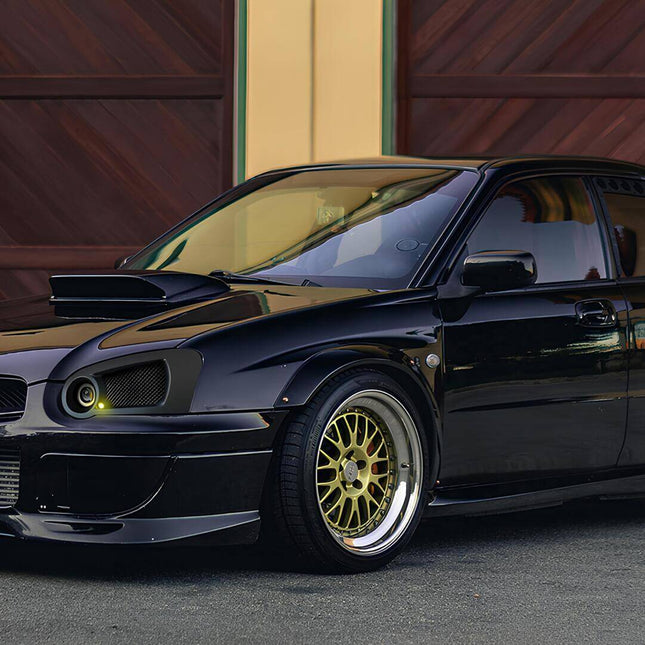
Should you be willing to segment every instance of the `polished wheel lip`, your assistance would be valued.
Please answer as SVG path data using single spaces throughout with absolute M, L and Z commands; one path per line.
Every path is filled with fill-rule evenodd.
M 388 550 L 400 540 L 411 523 L 420 502 L 422 488 L 424 463 L 419 431 L 405 405 L 391 393 L 375 389 L 366 389 L 353 394 L 341 403 L 330 416 L 318 441 L 315 456 L 314 482 L 318 511 L 327 530 L 333 538 L 344 550 L 359 556 L 376 556 Z M 384 517 L 374 529 L 365 535 L 356 537 L 344 536 L 333 528 L 327 520 L 318 493 L 317 466 L 322 444 L 328 431 L 336 418 L 351 408 L 361 408 L 369 410 L 377 417 L 384 421 L 391 436 L 396 457 L 394 468 L 396 476 L 396 483 Z

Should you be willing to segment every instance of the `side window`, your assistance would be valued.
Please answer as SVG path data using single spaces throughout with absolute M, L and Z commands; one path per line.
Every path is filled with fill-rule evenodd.
M 602 237 L 592 201 L 583 181 L 578 177 L 550 177 L 514 182 L 502 188 L 479 222 L 468 240 L 468 253 L 499 250 L 518 250 L 531 252 L 535 258 L 539 283 L 601 279 L 607 277 L 606 261 Z
M 595 182 L 602 194 L 615 231 L 623 271 L 626 276 L 645 277 L 645 182 L 625 179 L 610 179 L 598 178 Z

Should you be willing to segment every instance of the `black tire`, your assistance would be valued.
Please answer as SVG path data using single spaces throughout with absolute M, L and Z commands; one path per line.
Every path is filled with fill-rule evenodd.
M 278 548 L 283 554 L 296 555 L 305 566 L 332 572 L 362 572 L 382 567 L 398 555 L 412 536 L 422 516 L 429 470 L 428 445 L 420 416 L 412 400 L 395 380 L 384 374 L 370 369 L 353 369 L 330 379 L 312 399 L 289 420 L 275 453 L 262 512 L 263 539 Z M 359 447 L 346 453 L 346 457 L 320 457 L 323 442 L 328 453 L 334 448 L 328 443 L 338 438 L 339 455 L 353 436 L 365 446 L 378 431 L 384 436 L 370 442 L 363 455 L 367 461 L 359 459 Z M 333 486 L 338 499 L 332 512 L 324 494 Z M 379 457 L 367 454 L 379 440 Z M 348 495 L 365 497 L 362 503 L 348 499 Z M 400 489 L 408 492 L 408 500 L 399 490 L 399 481 L 408 484 Z M 319 483 L 322 478 L 335 477 L 334 483 Z M 357 464 L 350 468 L 346 462 L 352 460 Z M 338 428 L 343 429 L 345 438 L 341 437 Z M 390 488 L 396 493 L 386 497 Z M 374 498 L 380 496 L 380 507 Z M 375 430 L 370 430 L 373 417 Z M 371 482 L 377 478 L 378 488 Z

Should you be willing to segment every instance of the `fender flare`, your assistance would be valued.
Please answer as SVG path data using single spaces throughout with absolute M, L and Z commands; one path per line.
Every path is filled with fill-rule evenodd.
M 414 361 L 401 351 L 381 346 L 363 345 L 356 345 L 323 350 L 308 358 L 285 386 L 276 400 L 274 406 L 277 411 L 294 408 L 304 405 L 321 389 L 328 380 L 345 371 L 359 367 L 373 368 L 384 372 L 396 380 L 412 397 L 424 422 L 424 429 L 431 452 L 429 482 L 431 490 L 438 475 L 441 449 L 441 420 L 439 408 L 434 393 L 424 381 Z

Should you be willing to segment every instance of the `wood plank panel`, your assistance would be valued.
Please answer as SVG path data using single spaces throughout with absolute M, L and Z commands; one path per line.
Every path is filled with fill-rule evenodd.
M 13 269 L 11 270 L 0 270 L 0 299 L 17 298 L 21 298 L 31 295 L 45 295 L 49 293 L 48 282 L 50 271 Z
M 614 157 L 645 163 L 645 99 L 506 99 L 498 98 L 450 99 L 413 99 L 411 109 L 410 154 L 426 156 L 438 155 L 477 154 L 507 155 L 521 153 L 577 154 Z
M 0 244 L 26 244 L 137 245 L 147 242 L 212 198 L 225 187 L 223 178 L 222 101 L 199 99 L 160 100 L 109 100 L 90 100 L 0 101 L 0 174 L 4 188 L 0 195 Z
M 161 74 L 190 75 L 194 73 L 224 75 L 227 71 L 226 51 L 230 37 L 232 0 L 4 0 L 0 7 L 0 18 L 3 26 L 0 44 L 0 74 L 35 75 L 136 75 Z
M 115 258 L 140 247 L 232 185 L 232 163 L 234 0 L 4 0 L 0 5 L 0 172 L 0 298 L 47 291 L 47 276 L 54 271 L 112 267 Z
M 170 75 L 150 76 L 133 75 L 123 76 L 100 76 L 96 75 L 86 76 L 17 76 L 0 76 L 0 96 L 6 98 L 94 98 L 98 96 L 105 98 L 172 98 L 181 97 L 224 98 L 226 82 L 224 77 L 212 75 L 174 76 Z
M 90 270 L 99 267 L 111 268 L 117 259 L 134 254 L 141 247 L 135 246 L 65 246 L 0 246 L 0 269 L 13 270 L 17 265 L 23 270 L 57 271 L 66 270 Z
M 400 0 L 398 22 L 398 89 L 397 148 L 402 153 L 428 155 L 543 153 L 592 154 L 645 162 L 644 138 L 645 98 L 645 0 L 418 0 Z
M 482 74 L 585 73 L 625 74 L 643 72 L 642 52 L 645 45 L 645 0 L 501 0 L 401 0 L 401 4 L 410 3 L 408 42 L 410 48 L 413 74 L 441 74 L 478 73 Z
M 515 97 L 550 98 L 645 98 L 645 74 L 615 75 L 590 74 L 532 75 L 498 75 L 488 74 L 472 75 L 466 74 L 436 75 L 415 75 L 411 80 L 411 94 L 417 98 L 451 97 L 460 98 Z

